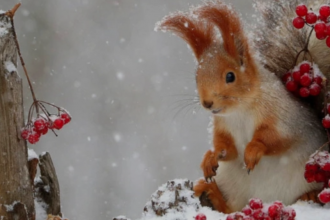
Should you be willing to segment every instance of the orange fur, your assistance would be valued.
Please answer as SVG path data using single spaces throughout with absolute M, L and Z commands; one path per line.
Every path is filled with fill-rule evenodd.
M 253 138 L 250 143 L 246 147 L 244 157 L 245 163 L 248 170 L 253 170 L 260 160 L 263 155 L 271 156 L 272 155 L 278 155 L 284 153 L 293 144 L 293 140 L 281 136 L 278 132 L 275 126 L 276 120 L 274 119 L 264 119 L 264 123 L 261 124 L 255 131 Z
M 218 130 L 214 130 L 214 137 L 213 139 L 214 151 L 208 150 L 205 155 L 201 164 L 202 171 L 203 169 L 204 176 L 206 179 L 211 178 L 211 177 L 216 175 L 216 170 L 218 166 L 218 162 L 219 160 L 223 161 L 227 161 L 235 159 L 237 156 L 237 152 L 233 139 L 230 134 L 226 133 L 228 132 Z
M 198 181 L 198 182 L 194 187 L 193 189 L 195 193 L 195 196 L 199 197 L 203 194 L 201 193 L 206 193 L 206 194 L 209 200 L 210 199 L 214 209 L 220 212 L 226 213 L 230 213 L 231 211 L 227 205 L 216 183 L 215 182 L 211 182 L 209 183 L 202 179 Z
M 298 200 L 307 201 L 312 201 L 316 203 L 322 204 L 318 198 L 318 194 L 322 191 L 320 190 L 313 190 L 313 191 L 306 193 L 299 197 Z
M 212 42 L 213 30 L 211 26 L 203 23 L 195 19 L 191 18 L 186 14 L 179 13 L 177 14 L 171 15 L 164 18 L 160 24 L 160 29 L 165 30 L 169 30 L 175 33 L 182 38 L 189 44 L 193 51 L 198 60 L 202 54 L 207 47 L 209 47 Z

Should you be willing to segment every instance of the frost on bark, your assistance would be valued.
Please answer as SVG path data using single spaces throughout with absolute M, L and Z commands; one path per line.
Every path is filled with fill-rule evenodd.
M 4 220 L 19 219 L 17 220 L 35 219 L 34 203 L 33 196 L 33 190 L 29 174 L 27 156 L 27 147 L 26 143 L 20 136 L 20 128 L 22 128 L 24 123 L 22 91 L 22 80 L 17 73 L 17 51 L 12 32 L 10 18 L 2 12 L 0 18 L 0 219 Z

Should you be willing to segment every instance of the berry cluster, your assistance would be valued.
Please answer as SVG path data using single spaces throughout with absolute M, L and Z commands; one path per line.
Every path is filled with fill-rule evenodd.
M 207 219 L 206 216 L 202 213 L 200 213 L 195 216 L 195 220 L 206 220 Z
M 296 7 L 296 14 L 299 16 L 293 19 L 293 26 L 298 29 L 302 28 L 306 25 L 310 26 L 315 30 L 315 34 L 317 39 L 322 40 L 326 39 L 326 44 L 329 48 L 330 46 L 330 24 L 328 20 L 329 20 L 330 12 L 330 6 L 328 5 L 322 5 L 319 10 L 319 15 L 318 15 L 312 11 L 308 11 L 307 5 L 301 4 Z
M 325 151 L 317 151 L 317 152 L 311 155 L 309 161 L 306 163 L 304 176 L 307 182 L 310 183 L 315 181 L 315 182 L 327 184 L 330 178 L 330 156 L 329 152 Z
M 317 152 L 311 155 L 309 160 L 306 164 L 305 169 L 305 173 L 304 175 L 307 182 L 316 182 L 323 183 L 323 190 L 318 196 L 319 200 L 323 203 L 330 203 L 330 157 L 330 153 L 326 151 L 317 151 Z
M 281 202 L 277 201 L 276 201 L 269 205 L 264 205 L 262 201 L 259 199 L 254 199 L 256 198 L 249 200 L 249 205 L 248 205 L 242 209 L 242 212 L 239 212 L 233 213 L 227 216 L 226 220 L 277 220 L 279 219 L 294 220 L 296 215 L 295 210 L 289 207 L 285 207 Z
M 41 135 L 45 135 L 50 128 L 55 134 L 54 129 L 60 130 L 63 126 L 71 121 L 71 117 L 69 113 L 64 109 L 51 104 L 40 101 L 36 101 L 38 102 L 33 104 L 32 105 L 29 112 L 28 121 L 25 127 L 21 128 L 21 137 L 29 142 L 29 143 L 34 144 L 39 141 Z M 45 108 L 44 104 L 47 104 L 57 108 L 58 112 L 57 114 L 50 114 Z M 33 112 L 35 106 L 41 109 L 44 113 L 37 112 L 37 117 L 32 119 Z
M 313 65 L 307 61 L 303 61 L 298 65 L 290 71 L 284 75 L 283 75 L 282 79 L 286 86 L 287 90 L 296 94 L 301 97 L 305 98 L 311 96 L 316 96 L 320 94 L 322 87 L 322 82 L 323 80 L 321 76 L 322 75 L 320 71 L 317 67 L 316 65 Z

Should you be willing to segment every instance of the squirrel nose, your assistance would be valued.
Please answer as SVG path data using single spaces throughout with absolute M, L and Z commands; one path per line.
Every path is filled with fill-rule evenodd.
M 208 109 L 210 109 L 212 107 L 213 103 L 213 101 L 203 101 L 203 106 Z

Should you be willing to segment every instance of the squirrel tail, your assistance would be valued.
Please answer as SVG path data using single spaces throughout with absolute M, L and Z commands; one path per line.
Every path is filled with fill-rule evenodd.
M 297 16 L 295 12 L 296 6 L 302 3 L 306 5 L 308 8 L 312 8 L 314 12 L 318 12 L 319 7 L 324 4 L 329 4 L 330 0 L 321 0 L 317 1 L 311 0 L 274 0 L 270 2 L 261 0 L 257 0 L 255 6 L 262 16 L 262 20 L 258 25 L 256 29 L 256 36 L 254 36 L 254 43 L 260 54 L 263 59 L 264 66 L 273 73 L 280 77 L 295 66 L 296 55 L 305 47 L 311 28 L 306 26 L 302 29 L 296 30 L 292 24 L 292 20 Z M 330 48 L 326 47 L 325 40 L 317 40 L 314 33 L 312 33 L 309 44 L 308 49 L 312 57 L 313 62 L 316 63 L 321 71 L 327 78 L 330 77 Z M 302 59 L 298 59 L 299 62 Z
M 300 4 L 305 4 L 310 9 L 317 13 L 319 8 L 324 4 L 329 4 L 330 0 L 321 0 L 317 1 L 311 0 L 274 0 L 270 2 L 261 0 L 256 0 L 255 9 L 261 13 L 261 18 L 262 18 L 254 29 L 255 30 L 253 38 L 255 48 L 261 58 L 261 61 L 266 69 L 275 74 L 280 78 L 302 60 L 303 56 L 302 54 L 297 58 L 297 54 L 306 46 L 310 33 L 312 29 L 306 25 L 304 28 L 298 30 L 293 26 L 292 21 L 297 16 L 295 10 L 296 6 Z M 309 56 L 307 56 L 308 60 L 316 64 L 323 74 L 329 81 L 330 77 L 330 49 L 326 45 L 325 40 L 318 40 L 313 32 L 310 37 L 308 45 Z M 317 96 L 307 100 L 313 107 L 321 118 L 323 106 L 324 95 Z M 329 86 L 323 90 L 329 91 Z

